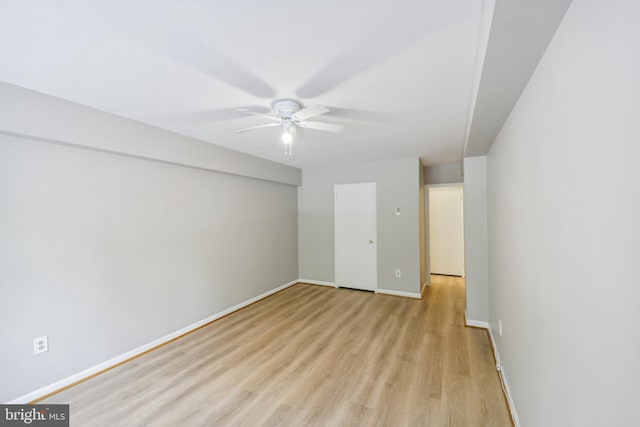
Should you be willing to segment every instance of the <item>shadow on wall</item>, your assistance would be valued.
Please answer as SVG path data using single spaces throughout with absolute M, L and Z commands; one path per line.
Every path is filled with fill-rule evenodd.
M 424 185 L 431 185 L 442 184 L 459 183 L 463 183 L 463 170 L 461 162 L 455 162 L 453 163 L 449 163 L 437 165 L 424 166 Z

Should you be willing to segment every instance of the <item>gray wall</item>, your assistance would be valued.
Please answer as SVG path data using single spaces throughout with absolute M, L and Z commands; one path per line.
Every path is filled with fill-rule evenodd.
M 523 426 L 625 426 L 640 425 L 640 323 L 638 269 L 640 254 L 640 142 L 640 56 L 637 49 L 640 38 L 640 2 L 624 1 L 609 2 L 574 0 L 541 62 L 488 154 L 488 168 L 491 325 Z M 504 335 L 499 337 L 496 329 L 498 318 L 503 320 Z
M 440 164 L 438 165 L 424 166 L 424 173 L 423 184 L 428 185 L 454 183 L 459 183 L 463 182 L 462 165 L 459 161 L 454 163 Z
M 426 283 L 429 287 L 431 284 L 431 277 L 430 254 L 430 236 L 429 232 L 430 228 L 430 217 L 429 219 L 430 207 L 429 188 L 423 185 L 424 199 L 424 209 L 423 213 L 424 219 L 424 229 L 422 233 L 424 237 L 424 243 L 425 247 L 424 252 L 424 258 L 426 279 Z
M 366 182 L 377 182 L 378 272 L 378 288 L 409 292 L 420 292 L 419 178 L 420 161 L 417 157 L 385 161 L 307 169 L 303 170 L 303 186 L 299 187 L 298 196 L 299 224 L 299 265 L 300 277 L 305 279 L 334 282 L 334 184 Z M 402 216 L 396 216 L 394 208 L 398 205 L 402 207 Z M 394 275 L 394 269 L 402 269 L 402 277 L 397 279 Z
M 125 156 L 0 134 L 0 343 L 0 401 L 10 400 L 107 360 L 297 278 L 297 187 Z M 122 136 L 149 143 L 160 132 L 141 125 L 91 110 L 90 116 L 103 114 L 122 130 Z M 49 335 L 50 351 L 34 357 L 32 339 L 42 335 Z M 33 120 L 33 133 L 39 133 L 38 121 L 47 119 L 49 111 L 33 104 L 40 117 Z M 83 124 L 69 121 L 56 125 L 70 133 Z M 0 96 L 3 111 L 11 109 Z M 137 129 L 135 136 L 127 133 L 131 126 Z M 68 104 L 62 101 L 56 107 L 63 110 Z M 51 112 L 52 116 L 61 117 L 61 111 Z M 164 143 L 170 143 L 172 137 L 165 135 Z
M 489 322 L 488 255 L 487 228 L 487 187 L 486 156 L 464 158 L 464 217 L 466 289 L 466 300 L 467 318 L 471 320 Z
M 427 259 L 427 249 L 426 245 L 427 241 L 427 230 L 426 225 L 428 220 L 425 208 L 426 204 L 425 199 L 426 190 L 423 184 L 424 180 L 424 169 L 421 164 L 419 171 L 419 180 L 418 185 L 419 197 L 418 201 L 419 213 L 419 227 L 420 261 L 420 276 L 421 286 L 423 286 L 430 283 L 429 265 Z

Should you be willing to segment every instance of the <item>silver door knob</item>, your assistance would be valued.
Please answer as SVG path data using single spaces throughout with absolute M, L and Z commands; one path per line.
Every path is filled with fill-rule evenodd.
M 373 244 L 373 240 L 369 240 L 369 243 L 372 244 Z

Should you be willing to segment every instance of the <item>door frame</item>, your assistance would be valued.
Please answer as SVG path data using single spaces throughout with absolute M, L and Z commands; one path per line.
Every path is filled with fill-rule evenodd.
M 373 204 L 372 208 L 373 214 L 373 244 L 374 248 L 373 253 L 373 261 L 374 269 L 373 273 L 374 283 L 374 287 L 371 291 L 376 292 L 378 288 L 378 274 L 377 270 L 378 266 L 377 259 L 377 245 L 378 241 L 377 236 L 377 187 L 376 182 L 365 182 L 361 183 L 334 184 L 334 263 L 334 273 L 335 287 L 339 289 L 338 270 L 338 242 L 336 234 L 335 218 L 336 210 L 338 187 L 342 188 L 347 187 L 373 187 Z

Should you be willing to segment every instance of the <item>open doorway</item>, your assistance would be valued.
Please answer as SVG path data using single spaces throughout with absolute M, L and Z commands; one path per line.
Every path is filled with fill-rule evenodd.
M 430 274 L 465 277 L 464 245 L 463 188 L 461 184 L 446 185 L 428 186 L 428 195 L 428 249 L 430 270 Z

